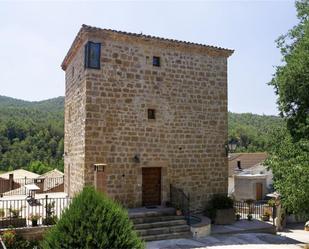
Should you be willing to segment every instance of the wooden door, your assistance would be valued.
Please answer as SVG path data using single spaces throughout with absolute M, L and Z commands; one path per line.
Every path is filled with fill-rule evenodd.
M 161 205 L 161 168 L 157 167 L 151 167 L 147 168 L 142 168 L 142 205 L 145 206 L 157 205 Z
M 256 183 L 256 200 L 261 200 L 263 197 L 263 184 L 261 183 Z

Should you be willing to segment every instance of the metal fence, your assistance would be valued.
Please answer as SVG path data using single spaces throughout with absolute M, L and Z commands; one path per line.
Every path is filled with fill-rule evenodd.
M 62 213 L 69 205 L 72 199 L 68 197 L 54 198 L 50 198 L 47 194 L 46 196 L 38 199 L 4 199 L 0 199 L 0 228 L 15 227 L 19 227 L 45 225 L 53 225 L 60 217 Z
M 64 178 L 63 176 L 62 177 L 58 177 L 36 178 L 29 178 L 25 177 L 23 178 L 5 179 L 1 178 L 0 181 L 0 196 L 22 195 L 28 195 L 27 190 L 24 185 L 31 184 L 35 184 L 41 189 L 36 192 L 38 193 L 51 192 L 62 192 L 62 191 L 58 189 L 56 189 L 64 183 Z
M 234 201 L 234 206 L 236 213 L 240 215 L 240 219 L 247 219 L 248 215 L 251 214 L 253 219 L 255 219 L 267 221 L 267 216 L 269 217 L 269 221 L 270 221 L 274 222 L 275 214 L 276 216 L 275 207 L 270 205 L 269 205 L 267 201 L 258 201 L 248 202 L 250 203 L 243 201 Z

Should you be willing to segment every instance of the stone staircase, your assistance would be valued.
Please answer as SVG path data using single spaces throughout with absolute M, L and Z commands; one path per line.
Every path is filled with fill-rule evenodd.
M 129 209 L 129 216 L 133 223 L 134 227 L 138 234 L 143 240 L 148 241 L 160 240 L 180 238 L 187 238 L 191 237 L 190 227 L 188 226 L 184 216 L 175 216 L 175 208 L 170 208 L 160 207 L 148 209 L 143 207 L 144 208 Z

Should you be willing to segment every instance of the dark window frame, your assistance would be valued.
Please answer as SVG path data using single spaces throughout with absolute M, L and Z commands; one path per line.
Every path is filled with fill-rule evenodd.
M 152 65 L 156 67 L 160 67 L 161 65 L 161 58 L 158 56 L 153 56 Z
M 151 108 L 150 107 L 147 111 L 148 120 L 155 120 L 156 118 L 156 110 Z
M 85 61 L 84 62 L 85 68 L 96 69 L 100 69 L 101 67 L 100 61 L 101 55 L 101 43 L 97 43 L 89 41 L 85 44 L 85 52 L 84 57 Z

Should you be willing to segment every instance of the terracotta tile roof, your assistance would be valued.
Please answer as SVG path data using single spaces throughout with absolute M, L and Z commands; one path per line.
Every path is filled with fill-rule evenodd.
M 255 153 L 232 153 L 230 154 L 228 160 L 230 161 L 228 162 L 229 168 L 229 176 L 233 175 L 235 169 L 237 169 L 237 161 L 240 161 L 241 163 L 241 168 L 243 169 L 247 169 L 252 167 L 265 161 L 268 155 L 266 152 L 257 152 Z
M 68 52 L 61 65 L 62 69 L 65 70 L 70 59 L 75 53 L 77 49 L 76 48 L 80 46 L 81 42 L 84 38 L 84 34 L 86 33 L 93 32 L 98 32 L 96 31 L 103 32 L 123 35 L 126 36 L 142 38 L 144 40 L 149 40 L 165 42 L 188 46 L 193 47 L 197 47 L 212 51 L 221 52 L 224 56 L 228 57 L 235 51 L 233 50 L 215 46 L 208 45 L 180 40 L 164 38 L 155 36 L 147 35 L 146 35 L 142 33 L 138 34 L 139 33 L 134 33 L 109 29 L 100 28 L 87 25 L 83 24 L 71 46 Z
M 12 174 L 13 174 L 13 178 L 15 179 L 19 178 L 18 179 L 27 177 L 28 178 L 36 178 L 40 176 L 40 175 L 37 174 L 23 169 L 19 169 L 15 170 L 1 174 L 0 177 L 0 178 L 9 179 L 9 175 Z
M 53 169 L 53 170 L 47 172 L 38 177 L 39 178 L 52 178 L 63 177 L 64 175 L 64 173 L 63 173 L 57 169 Z

